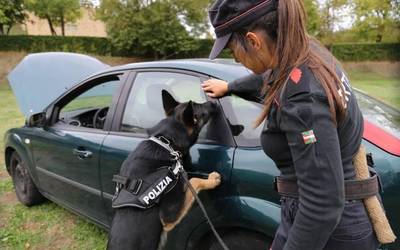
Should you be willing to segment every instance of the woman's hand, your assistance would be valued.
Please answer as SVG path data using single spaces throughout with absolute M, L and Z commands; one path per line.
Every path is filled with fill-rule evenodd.
M 201 85 L 203 89 L 207 94 L 209 96 L 215 98 L 221 97 L 227 94 L 228 90 L 228 84 L 226 81 L 215 79 L 209 79 L 211 80 L 204 81 L 202 85 Z

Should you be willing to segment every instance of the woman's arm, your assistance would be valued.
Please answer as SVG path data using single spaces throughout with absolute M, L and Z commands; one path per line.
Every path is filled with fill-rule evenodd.
M 338 135 L 336 126 L 332 119 L 327 100 L 316 98 L 309 92 L 299 93 L 293 90 L 292 94 L 281 107 L 280 128 L 285 132 L 295 169 L 299 190 L 299 206 L 284 249 L 296 250 L 300 249 L 317 250 L 323 249 L 333 231 L 339 222 L 344 208 L 345 195 L 343 170 Z M 299 88 L 302 82 L 292 88 Z
M 254 74 L 238 79 L 228 84 L 226 81 L 219 80 L 215 79 L 211 79 L 206 81 L 202 84 L 203 90 L 211 97 L 217 98 L 232 94 L 234 94 L 242 98 L 247 100 L 256 102 L 263 103 L 264 97 L 262 94 L 261 95 L 264 81 L 264 75 L 259 75 Z

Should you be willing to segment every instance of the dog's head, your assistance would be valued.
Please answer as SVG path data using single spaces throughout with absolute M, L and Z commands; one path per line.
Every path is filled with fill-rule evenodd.
M 204 126 L 210 119 L 213 116 L 217 113 L 217 106 L 213 103 L 209 101 L 205 103 L 199 104 L 192 101 L 181 103 L 175 100 L 170 93 L 163 89 L 162 96 L 163 106 L 167 117 L 170 117 L 174 119 L 183 124 L 187 131 L 190 138 L 191 144 L 195 143 L 201 130 Z

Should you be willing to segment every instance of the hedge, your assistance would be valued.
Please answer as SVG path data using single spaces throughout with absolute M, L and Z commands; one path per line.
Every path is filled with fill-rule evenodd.
M 346 44 L 341 44 L 326 45 L 327 47 L 339 60 L 344 61 L 400 61 L 400 43 L 350 43 Z M 212 40 L 200 40 L 200 45 L 198 50 L 194 54 L 196 55 L 207 56 L 212 46 Z M 228 57 L 230 56 L 227 52 L 222 55 L 224 57 Z
M 0 51 L 24 51 L 31 52 L 60 51 L 73 52 L 89 54 L 110 55 L 137 56 L 134 51 L 119 51 L 115 49 L 109 39 L 105 38 L 91 37 L 77 37 L 45 36 L 35 36 L 19 35 L 17 36 L 0 36 Z M 348 44 L 335 44 L 327 46 L 338 59 L 344 61 L 400 61 L 400 43 L 350 43 Z M 194 51 L 177 53 L 174 57 L 178 58 L 195 58 L 208 57 L 209 52 L 214 42 L 209 39 L 198 40 L 198 46 Z M 224 52 L 221 57 L 230 57 L 229 53 Z
M 18 35 L 13 36 L 0 36 L 0 51 L 19 51 L 36 52 L 57 51 L 72 52 L 92 54 L 105 55 L 111 55 L 113 50 L 110 42 L 107 38 L 91 37 L 68 37 L 54 36 L 38 36 Z
M 400 61 L 400 43 L 350 43 L 348 44 L 336 44 L 329 46 L 331 51 L 339 60 L 346 61 Z

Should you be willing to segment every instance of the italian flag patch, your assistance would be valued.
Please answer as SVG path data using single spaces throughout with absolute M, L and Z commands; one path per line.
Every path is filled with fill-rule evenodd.
M 309 130 L 309 131 L 302 132 L 303 140 L 306 145 L 309 144 L 317 142 L 317 140 L 314 134 L 313 130 Z

